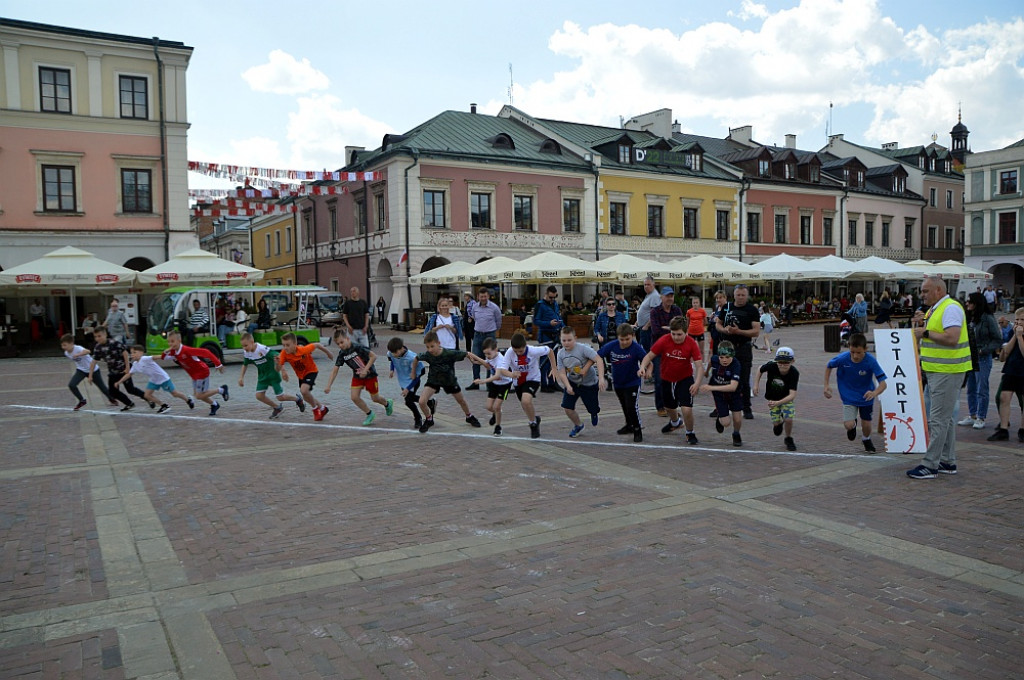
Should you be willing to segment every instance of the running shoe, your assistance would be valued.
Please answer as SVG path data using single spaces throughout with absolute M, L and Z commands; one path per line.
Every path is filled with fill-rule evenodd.
M 493 433 L 493 435 L 497 437 L 502 436 L 502 429 L 501 425 L 495 425 Z
M 715 422 L 715 428 L 718 433 L 723 433 L 725 428 L 721 421 L 721 419 L 716 419 Z
M 493 427 L 496 423 L 496 415 L 492 413 L 489 420 L 489 425 Z
M 625 435 L 630 434 L 634 432 L 633 426 L 627 424 L 623 427 L 618 429 L 615 434 L 621 435 Z
M 678 429 L 683 426 L 683 421 L 680 419 L 676 421 L 671 421 L 661 428 L 661 433 L 670 433 Z
M 437 413 L 437 404 L 436 399 L 432 399 L 428 400 L 428 407 L 432 415 Z
M 187 400 L 188 407 L 191 409 L 195 409 L 195 403 L 192 397 L 188 397 Z
M 153 401 L 148 401 L 147 403 L 151 409 L 155 409 L 156 407 L 156 403 Z
M 76 405 L 73 410 L 77 411 L 81 409 L 87 404 L 87 400 L 80 400 Z
M 283 411 L 283 406 L 275 406 L 273 409 L 271 414 L 269 418 L 272 419 L 276 419 L 280 416 Z
M 219 402 L 215 402 L 211 405 L 209 415 L 211 416 L 215 416 L 219 410 L 220 406 Z
M 592 414 L 591 415 L 591 423 L 593 427 L 597 427 L 599 422 L 599 415 L 596 413 Z
M 923 465 L 920 465 L 906 472 L 906 474 L 909 478 L 916 479 L 931 479 L 936 477 L 938 471 L 927 467 Z
M 957 474 L 957 465 L 943 462 L 939 462 L 939 467 L 937 471 L 942 474 L 953 475 Z
M 222 396 L 223 396 L 225 402 L 229 400 L 229 388 L 227 384 L 222 384 L 220 387 Z
M 876 449 L 871 439 L 864 439 L 862 441 L 865 451 L 869 453 L 877 453 Z
M 856 427 L 848 429 L 847 428 L 847 432 L 846 432 L 848 440 L 852 441 L 855 440 L 856 436 Z
M 784 440 L 787 450 L 792 451 L 796 451 L 797 449 L 794 439 L 791 437 L 786 437 Z
M 301 414 L 305 412 L 306 405 L 304 401 L 300 395 L 296 395 L 296 404 Z
M 634 443 L 639 443 L 643 441 L 642 431 L 641 429 L 633 430 L 633 439 Z
M 698 439 L 693 431 L 686 434 L 686 439 L 687 443 L 691 445 L 695 445 L 699 443 Z
M 471 416 L 466 417 L 465 421 L 470 425 L 475 428 L 480 428 L 481 424 L 477 418 L 473 415 L 469 415 Z
M 538 415 L 534 422 L 530 423 L 529 426 L 531 438 L 535 439 L 540 437 L 540 431 L 539 427 L 541 419 Z
M 779 422 L 773 426 L 773 434 L 778 437 L 782 432 L 784 428 L 783 422 Z
M 419 429 L 419 433 L 426 433 L 434 424 L 433 418 L 425 419 Z
M 161 404 L 157 412 L 162 414 L 170 410 L 170 405 L 166 403 L 162 404 Z
M 320 412 L 320 420 L 322 421 L 329 411 L 329 407 L 325 405 L 321 407 Z
M 363 426 L 367 426 L 371 425 L 374 421 L 375 417 L 375 412 L 371 410 L 366 416 L 363 422 Z
M 131 410 L 135 407 L 135 403 L 133 402 L 129 402 L 131 403 L 125 405 L 124 407 L 119 410 L 122 412 L 126 412 Z
M 732 439 L 734 446 L 742 446 L 742 439 L 740 433 L 734 431 L 732 434 Z
M 975 419 L 973 416 L 969 416 L 957 422 L 957 426 L 971 426 L 975 423 Z
M 584 424 L 580 424 L 573 427 L 569 432 L 569 438 L 577 438 L 584 428 Z
M 387 416 L 393 415 L 394 409 L 394 403 L 393 399 L 388 399 L 386 403 L 385 411 Z

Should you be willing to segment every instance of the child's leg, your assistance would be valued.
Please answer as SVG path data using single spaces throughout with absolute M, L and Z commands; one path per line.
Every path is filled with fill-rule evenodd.
M 870 438 L 872 434 L 873 422 L 873 418 L 866 419 L 862 418 L 861 422 L 861 426 L 863 438 Z
M 582 422 L 579 417 L 575 409 L 563 408 L 566 415 L 575 427 L 581 426 Z
M 471 411 L 468 405 L 462 392 L 461 391 L 454 394 L 453 397 L 462 409 L 466 416 L 468 417 L 471 415 Z
M 350 392 L 351 400 L 364 414 L 368 414 L 371 411 L 361 397 L 363 386 L 352 386 Z
M 86 400 L 77 386 L 88 376 L 83 371 L 75 370 L 75 371 L 68 384 L 69 389 L 80 403 Z
M 731 413 L 732 417 L 733 430 L 738 433 L 741 429 L 742 423 L 743 422 L 742 411 L 734 411 Z
M 495 424 L 500 425 L 502 421 L 502 410 L 504 402 L 504 399 L 495 398 L 492 405 L 491 410 L 494 415 L 495 419 Z
M 164 402 L 157 397 L 154 391 L 147 387 L 144 391 L 144 397 L 147 402 L 151 402 L 155 403 L 159 406 L 163 406 Z
M 257 400 L 273 408 L 277 408 L 277 404 L 266 395 L 266 391 L 256 391 L 256 396 Z M 279 401 L 281 399 L 281 395 L 277 395 Z
M 642 427 L 640 418 L 638 400 L 639 390 L 639 386 L 634 386 L 615 390 L 618 397 L 624 413 L 626 424 L 636 430 Z
M 693 410 L 692 407 L 682 407 L 680 408 L 685 429 L 688 432 L 693 432 L 694 426 Z
M 527 417 L 529 422 L 534 422 L 535 418 L 535 412 L 532 395 L 528 392 L 523 392 L 521 399 L 521 405 L 524 412 Z
M 186 402 L 186 403 L 190 400 L 189 396 L 177 390 L 171 392 L 172 396 L 176 397 Z
M 386 406 L 388 400 L 381 396 L 378 389 L 378 391 L 370 392 L 370 394 L 372 401 L 382 406 Z
M 418 420 L 422 418 L 419 410 L 417 406 L 417 403 L 419 399 L 419 395 L 413 390 L 408 390 L 404 398 L 405 404 L 413 414 L 414 418 Z
M 794 422 L 792 418 L 786 418 L 784 421 L 784 428 L 785 436 L 790 437 L 792 434 Z
M 300 386 L 300 391 L 301 395 L 305 401 L 313 405 L 314 408 L 321 409 L 323 404 L 312 395 L 312 387 L 307 383 L 303 382 Z
M 213 404 L 211 397 L 217 396 L 222 394 L 219 387 L 217 388 L 212 388 L 195 394 L 195 397 L 211 405 Z
M 429 420 L 432 419 L 433 415 L 428 404 L 435 394 L 435 390 L 428 386 L 424 386 L 422 395 L 419 398 L 419 408 L 422 413 L 425 420 Z
M 103 380 L 101 373 L 98 370 L 93 372 L 93 383 L 99 390 L 109 401 L 114 400 Z

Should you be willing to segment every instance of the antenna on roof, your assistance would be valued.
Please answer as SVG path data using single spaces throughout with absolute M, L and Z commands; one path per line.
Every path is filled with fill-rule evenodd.
M 832 120 L 833 104 L 831 100 L 829 103 L 829 114 L 827 123 L 826 128 L 826 141 L 827 143 L 832 133 Z
M 510 77 L 508 90 L 509 106 L 514 105 L 514 94 L 513 96 L 514 84 L 512 67 L 512 63 L 510 61 L 509 66 L 509 77 Z

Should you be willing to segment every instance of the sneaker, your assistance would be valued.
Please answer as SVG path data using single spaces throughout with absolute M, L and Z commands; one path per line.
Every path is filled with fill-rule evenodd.
M 715 422 L 715 428 L 718 433 L 723 433 L 725 428 L 721 421 L 721 419 L 716 419 Z
M 939 467 L 937 471 L 942 474 L 953 475 L 957 474 L 957 464 L 949 464 L 944 462 L 940 462 Z
M 283 407 L 279 405 L 274 407 L 270 416 L 269 419 L 276 419 L 280 416 L 283 411 Z
M 156 403 L 153 401 L 148 401 L 147 403 L 151 409 L 155 409 L 156 407 Z
M 157 413 L 164 413 L 170 410 L 170 405 L 166 403 L 162 404 L 161 404 L 157 411 Z
M 419 429 L 419 433 L 426 433 L 434 424 L 433 417 L 428 419 L 424 420 L 422 424 Z
M 596 414 L 591 414 L 591 423 L 593 427 L 597 427 L 599 422 L 599 418 L 598 414 L 594 413 Z
M 496 415 L 492 413 L 492 414 L 489 419 L 489 425 L 493 427 L 496 423 Z
M 229 400 L 229 389 L 227 384 L 222 384 L 220 387 L 222 396 L 223 396 L 225 402 Z
M 660 431 L 667 434 L 683 426 L 683 422 L 681 419 L 673 422 L 669 421 Z
M 625 425 L 624 427 L 620 428 L 616 431 L 616 434 L 621 435 L 625 435 L 630 434 L 634 432 L 634 428 L 630 425 Z
M 575 438 L 584 430 L 584 424 L 579 425 L 575 426 L 570 430 L 569 435 L 570 438 Z
M 466 423 L 470 425 L 475 428 L 480 428 L 481 424 L 477 418 L 473 414 L 465 418 Z M 539 422 L 539 417 L 538 420 Z
M 784 442 L 787 450 L 792 451 L 798 450 L 792 437 L 785 437 Z
M 437 404 L 436 399 L 430 399 L 428 402 L 428 407 L 432 415 L 437 414 Z
M 666 409 L 662 408 L 663 409 L 658 409 L 657 414 L 660 417 L 668 417 L 668 412 Z
M 740 433 L 734 431 L 732 434 L 732 439 L 734 446 L 742 446 L 742 439 Z
M 329 411 L 329 407 L 325 405 L 321 407 L 320 412 L 320 420 L 322 421 Z
M 870 439 L 863 439 L 862 441 L 865 451 L 869 453 L 875 453 L 877 452 L 872 440 Z
M 363 422 L 363 426 L 368 426 L 372 424 L 375 418 L 375 412 L 371 410 L 366 416 Z
M 215 416 L 219 410 L 220 406 L 219 402 L 215 402 L 211 405 L 209 415 L 211 416 Z
M 191 409 L 195 409 L 195 402 L 192 397 L 188 397 L 187 400 L 188 407 Z
M 977 430 L 981 430 L 985 428 L 985 421 L 981 419 L 976 419 L 973 424 L 973 429 Z
M 695 445 L 699 443 L 698 439 L 694 432 L 689 432 L 685 434 L 686 440 L 689 445 Z
M 73 410 L 77 411 L 81 409 L 87 404 L 87 400 L 80 400 L 76 405 Z
M 394 399 L 387 399 L 385 408 L 385 412 L 387 416 L 393 415 L 394 409 Z
M 1009 434 L 1008 430 L 1000 427 L 997 427 L 994 433 L 987 438 L 987 441 L 1007 441 L 1009 438 Z
M 916 479 L 931 479 L 936 477 L 937 471 L 929 468 L 923 465 L 920 465 L 906 472 L 906 474 L 909 478 Z
M 856 427 L 848 429 L 847 428 L 847 432 L 846 432 L 848 440 L 853 441 L 856 439 Z
M 296 404 L 301 414 L 305 412 L 306 405 L 304 401 L 300 395 L 296 395 Z M 317 408 L 313 410 L 318 410 Z
M 422 425 L 423 421 L 421 417 L 418 417 L 414 419 L 414 429 L 418 430 Z
M 709 413 L 709 417 L 716 418 L 720 417 L 718 413 L 717 409 L 716 409 Z
M 783 422 L 779 422 L 773 426 L 773 434 L 778 437 L 782 432 L 784 428 Z
M 322 419 L 322 415 L 319 408 L 315 407 L 314 407 L 312 411 L 313 419 L 318 422 Z
M 743 414 L 743 418 L 748 420 L 752 420 L 754 419 L 754 415 L 751 409 L 744 409 Z
M 534 422 L 529 424 L 531 438 L 535 439 L 540 437 L 540 431 L 539 427 L 541 419 L 538 415 Z
M 473 390 L 479 390 L 481 389 L 479 385 L 471 383 L 471 384 L 464 389 L 468 391 Z
M 502 435 L 502 429 L 501 425 L 495 425 L 494 428 L 493 435 L 497 437 Z
M 639 443 L 643 441 L 642 430 L 638 429 L 633 431 L 633 439 L 634 443 Z
M 120 409 L 121 412 L 125 412 L 130 411 L 135 407 L 135 403 L 131 402 Z
M 957 423 L 957 425 L 962 426 L 970 426 L 974 424 L 975 420 L 974 416 L 968 416 Z

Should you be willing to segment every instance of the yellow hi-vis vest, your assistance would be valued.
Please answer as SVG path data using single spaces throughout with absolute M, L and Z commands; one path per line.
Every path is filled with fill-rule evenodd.
M 957 344 L 953 346 L 941 345 L 928 338 L 921 338 L 920 345 L 921 370 L 927 372 L 952 373 L 963 373 L 972 371 L 972 362 L 966 322 L 962 322 Z M 942 333 L 944 329 L 942 325 L 943 312 L 948 305 L 959 304 L 948 296 L 945 300 L 930 308 L 926 318 L 926 328 L 930 334 Z

